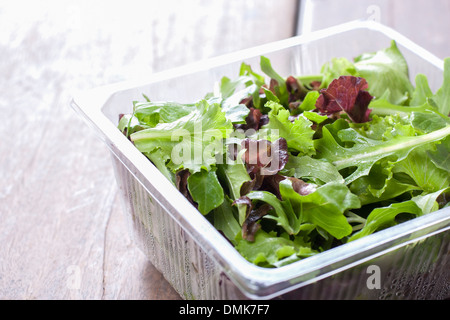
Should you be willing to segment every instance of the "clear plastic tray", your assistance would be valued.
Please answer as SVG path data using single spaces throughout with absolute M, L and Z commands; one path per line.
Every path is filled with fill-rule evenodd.
M 443 61 L 389 28 L 371 21 L 355 21 L 334 27 L 245 50 L 129 81 L 98 88 L 77 94 L 72 101 L 72 106 L 98 134 L 110 149 L 117 179 L 130 225 L 130 231 L 137 244 L 181 296 L 186 299 L 419 299 L 442 299 L 450 297 L 450 208 L 431 213 L 289 265 L 273 269 L 258 267 L 245 260 L 232 246 L 151 163 L 148 159 L 135 148 L 117 128 L 118 114 L 132 111 L 132 100 L 142 100 L 143 93 L 155 100 L 172 100 L 182 102 L 196 101 L 212 90 L 213 85 L 223 76 L 235 77 L 243 60 L 256 68 L 259 64 L 259 55 L 266 55 L 281 75 L 318 73 L 323 63 L 334 57 L 346 57 L 350 59 L 364 52 L 375 51 L 389 46 L 393 38 L 409 63 L 411 79 L 418 73 L 426 74 L 434 91 L 442 84 Z

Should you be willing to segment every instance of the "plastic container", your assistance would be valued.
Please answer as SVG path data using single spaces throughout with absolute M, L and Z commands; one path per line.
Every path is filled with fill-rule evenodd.
M 78 94 L 72 101 L 72 106 L 95 130 L 111 151 L 116 176 L 133 237 L 137 244 L 180 295 L 186 299 L 391 299 L 444 299 L 450 296 L 450 208 L 431 213 L 289 265 L 274 269 L 258 267 L 245 260 L 232 246 L 120 132 L 116 127 L 119 114 L 132 111 L 132 100 L 142 100 L 143 93 L 155 100 L 173 100 L 181 102 L 193 102 L 204 96 L 222 76 L 236 77 L 241 61 L 249 63 L 257 70 L 260 54 L 270 58 L 274 67 L 281 75 L 317 73 L 323 63 L 334 57 L 346 57 L 350 59 L 364 52 L 372 52 L 389 46 L 393 38 L 409 63 L 411 79 L 419 72 L 426 74 L 434 91 L 442 84 L 443 62 L 428 52 L 389 28 L 371 21 L 356 21 L 200 62 L 128 82 L 115 84 Z

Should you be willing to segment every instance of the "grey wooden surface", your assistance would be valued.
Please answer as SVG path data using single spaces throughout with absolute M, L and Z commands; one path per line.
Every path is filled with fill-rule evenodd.
M 296 32 L 297 0 L 260 1 L 219 0 L 163 1 L 70 1 L 0 1 L 0 299 L 181 299 L 130 240 L 107 148 L 70 108 L 69 103 L 73 92 L 134 77 L 142 73 L 150 73 L 228 52 L 292 36 Z M 396 28 L 441 58 L 449 56 L 450 0 L 410 0 L 408 5 L 405 1 L 383 1 L 380 14 L 386 14 L 386 23 Z M 322 12 L 344 21 L 351 18 L 346 7 L 336 5 L 331 13 L 325 6 Z M 370 18 L 370 12 L 363 10 L 358 16 Z

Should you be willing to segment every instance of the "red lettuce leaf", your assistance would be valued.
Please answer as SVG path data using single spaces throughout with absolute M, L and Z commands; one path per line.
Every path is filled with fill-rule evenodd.
M 286 139 L 280 138 L 273 142 L 273 143 L 267 140 L 254 140 L 247 138 L 241 142 L 242 147 L 246 149 L 243 158 L 247 168 L 247 170 L 251 177 L 258 172 L 262 175 L 274 175 L 284 168 L 288 160 L 289 154 L 287 150 L 287 144 Z
M 176 173 L 176 186 L 177 188 L 189 201 L 192 204 L 197 208 L 199 208 L 197 204 L 193 199 L 188 189 L 188 179 L 190 175 L 190 173 L 189 169 L 183 169 L 185 170 L 181 170 Z
M 245 120 L 246 124 L 236 124 L 234 125 L 235 129 L 240 129 L 245 131 L 248 130 L 252 129 L 256 131 L 258 130 L 264 125 L 268 123 L 268 116 L 262 113 L 260 110 L 253 107 L 249 107 L 250 111 L 248 115 Z
M 289 76 L 286 80 L 286 87 L 289 94 L 289 98 L 288 102 L 291 103 L 299 100 L 303 100 L 305 98 L 307 91 L 303 86 L 295 77 L 291 76 Z
M 343 112 L 347 113 L 350 120 L 357 123 L 361 123 L 369 121 L 369 117 L 371 110 L 368 106 L 373 97 L 367 90 L 368 88 L 368 83 L 364 78 L 351 76 L 342 76 L 331 82 L 328 88 L 320 90 L 321 94 L 317 100 L 315 105 L 320 113 L 328 115 Z
M 246 217 L 244 222 L 242 226 L 242 238 L 248 241 L 253 242 L 255 237 L 256 232 L 262 227 L 258 221 L 261 220 L 270 210 L 274 209 L 270 205 L 266 203 L 255 208 L 253 204 L 251 199 L 246 196 L 242 196 L 234 201 L 232 205 L 237 205 L 241 204 L 247 206 L 246 211 Z

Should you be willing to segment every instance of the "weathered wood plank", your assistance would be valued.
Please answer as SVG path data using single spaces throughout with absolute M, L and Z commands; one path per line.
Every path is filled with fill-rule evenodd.
M 1 2 L 0 7 L 0 111 L 4 120 L 0 129 L 0 255 L 0 299 L 179 299 L 178 295 L 131 242 L 120 205 L 108 151 L 103 144 L 68 107 L 72 92 L 133 77 L 144 72 L 153 72 L 227 52 L 291 36 L 294 29 L 295 0 L 276 1 L 147 1 L 144 8 L 141 1 L 66 1 L 31 1 Z

